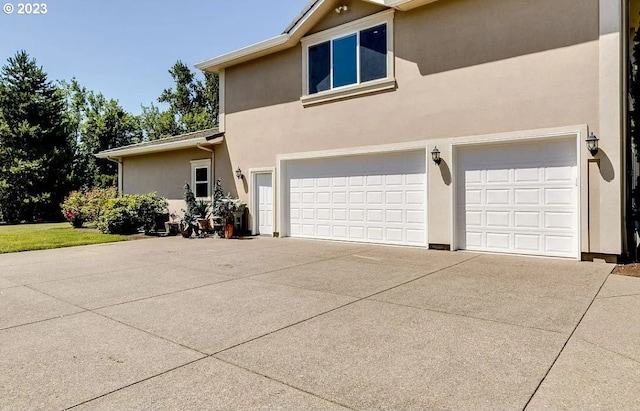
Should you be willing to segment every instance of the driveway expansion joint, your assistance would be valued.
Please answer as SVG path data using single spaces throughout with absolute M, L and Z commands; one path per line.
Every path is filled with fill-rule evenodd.
M 298 391 L 300 391 L 318 398 L 322 400 L 326 401 L 351 410 L 356 410 L 356 409 L 348 405 L 340 403 L 336 401 L 322 396 L 318 394 L 277 379 L 268 375 L 258 372 L 254 370 L 238 364 L 231 362 L 228 360 L 218 357 L 214 354 L 210 356 L 210 357 L 251 373 L 289 387 Z
M 556 356 L 542 378 L 525 404 L 523 408 L 523 411 L 527 409 L 528 406 L 555 365 L 561 355 L 564 351 L 568 343 L 574 335 L 577 329 L 582 322 L 587 313 L 597 298 L 598 294 L 600 293 L 606 282 L 612 274 L 608 274 L 603 280 L 601 284 L 588 306 L 587 306 L 579 320 L 567 338 Z
M 160 376 L 200 361 L 204 359 L 208 358 L 208 356 L 204 356 L 172 368 L 134 382 L 123 386 L 100 395 L 73 405 L 69 407 L 63 409 L 63 411 L 67 411 L 103 397 L 110 395 L 114 393 L 133 386 Z
M 612 299 L 616 298 L 631 297 L 640 297 L 640 293 L 632 293 L 634 294 L 616 295 L 600 297 L 597 297 L 598 300 Z
M 54 296 L 39 290 L 33 290 L 43 294 L 47 296 L 81 309 L 81 310 L 85 310 L 74 314 L 91 313 L 112 321 L 116 322 L 120 324 L 160 339 L 166 341 L 202 355 L 207 356 L 208 354 L 200 351 L 196 349 L 185 345 L 162 336 L 160 336 L 149 331 L 139 328 L 135 326 L 110 317 L 106 315 L 96 311 L 98 309 L 90 309 Z M 30 289 L 30 287 L 24 286 Z
M 49 321 L 68 317 L 89 312 L 89 310 L 82 310 L 84 311 L 79 311 L 72 313 L 46 318 L 38 320 L 20 324 L 15 325 L 2 328 L 0 328 L 0 332 L 21 327 L 45 322 Z
M 468 315 L 429 308 L 420 307 L 408 304 L 405 304 L 372 298 L 370 301 L 374 301 L 380 303 L 415 309 L 442 314 L 471 319 L 506 325 L 519 327 L 524 329 L 531 330 L 546 332 L 563 335 L 567 334 L 567 332 L 560 331 L 528 326 L 520 324 L 507 322 L 488 318 L 479 317 Z
M 640 360 L 627 355 L 616 351 L 606 347 L 604 347 L 598 344 L 588 340 L 582 337 L 576 336 L 575 339 L 579 341 L 590 345 L 602 350 L 616 355 L 640 364 Z
M 351 298 L 356 298 L 352 301 L 314 315 L 269 332 L 249 339 L 213 353 L 211 355 L 216 355 L 223 352 L 276 333 L 303 323 L 340 309 L 357 303 L 371 298 L 372 297 L 404 285 L 411 283 L 448 268 L 450 268 L 479 257 L 480 256 L 475 256 L 468 259 L 456 263 L 444 268 L 432 271 L 421 276 L 404 282 L 361 298 L 353 297 Z

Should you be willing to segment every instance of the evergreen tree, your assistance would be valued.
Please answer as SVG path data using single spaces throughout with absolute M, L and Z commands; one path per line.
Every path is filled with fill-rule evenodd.
M 25 51 L 19 51 L 15 56 L 8 59 L 6 65 L 0 69 L 0 211 L 5 221 L 14 222 L 22 220 L 33 220 L 35 216 L 47 219 L 61 218 L 59 206 L 70 186 L 68 178 L 73 158 L 73 140 L 65 114 L 64 94 L 48 80 L 47 75 Z

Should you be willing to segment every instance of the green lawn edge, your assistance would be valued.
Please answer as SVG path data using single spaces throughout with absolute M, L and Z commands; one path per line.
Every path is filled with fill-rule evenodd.
M 0 226 L 0 254 L 50 249 L 73 247 L 87 245 L 101 244 L 129 240 L 129 236 L 103 234 L 94 230 L 84 229 L 75 229 L 68 223 L 48 223 L 46 224 L 29 224 Z

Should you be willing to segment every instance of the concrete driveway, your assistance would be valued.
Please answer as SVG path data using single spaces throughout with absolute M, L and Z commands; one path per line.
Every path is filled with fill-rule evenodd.
M 611 265 L 570 261 L 286 239 L 259 238 L 243 240 L 165 238 L 64 249 L 0 255 L 0 409 L 341 409 L 631 409 L 640 405 L 640 279 L 609 275 Z

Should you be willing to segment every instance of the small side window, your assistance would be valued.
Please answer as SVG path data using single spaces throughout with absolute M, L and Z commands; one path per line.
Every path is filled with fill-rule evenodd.
M 330 81 L 330 42 L 325 42 L 309 47 L 308 53 L 309 63 L 309 93 L 314 94 L 321 91 L 329 90 L 331 86 Z
M 387 77 L 387 29 L 385 24 L 360 31 L 360 55 L 361 81 L 364 82 Z
M 191 183 L 192 189 L 196 198 L 207 198 L 211 196 L 211 160 L 195 160 L 191 162 Z

